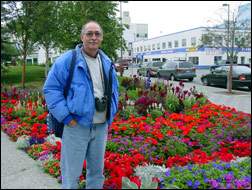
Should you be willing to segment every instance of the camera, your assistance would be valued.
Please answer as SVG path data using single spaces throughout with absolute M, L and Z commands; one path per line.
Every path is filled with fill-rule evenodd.
M 106 110 L 107 106 L 107 97 L 102 97 L 100 100 L 97 96 L 95 99 L 95 107 L 98 112 L 102 112 Z

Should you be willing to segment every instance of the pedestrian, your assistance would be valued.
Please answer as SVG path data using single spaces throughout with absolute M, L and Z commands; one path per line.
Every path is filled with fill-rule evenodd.
M 44 85 L 43 89 L 47 105 L 49 110 L 58 121 L 65 123 L 62 137 L 61 158 L 60 167 L 61 165 L 62 189 L 77 189 L 79 178 L 82 172 L 84 160 L 86 160 L 86 189 L 102 189 L 105 178 L 103 174 L 105 149 L 107 140 L 108 128 L 112 121 L 118 109 L 118 102 L 119 90 L 117 76 L 113 65 L 109 57 L 99 48 L 103 39 L 103 31 L 99 23 L 95 21 L 90 21 L 83 25 L 81 32 L 81 39 L 83 43 L 76 46 L 76 60 L 71 85 L 67 97 L 64 99 L 63 90 L 67 79 L 72 56 L 72 51 L 68 51 L 57 58 L 50 71 Z

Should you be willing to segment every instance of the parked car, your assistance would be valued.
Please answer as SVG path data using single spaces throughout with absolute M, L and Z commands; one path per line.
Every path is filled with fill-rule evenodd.
M 216 66 L 217 65 L 210 67 L 210 73 L 201 76 L 201 80 L 204 86 L 205 85 L 218 85 L 226 87 L 227 85 L 227 77 L 230 67 L 230 65 L 222 65 Z M 236 64 L 232 66 L 232 85 L 234 88 L 241 87 L 248 87 L 251 91 L 251 68 L 248 67 L 248 66 Z
M 157 74 L 158 77 L 161 78 L 165 78 L 173 81 L 176 80 L 187 79 L 190 81 L 192 81 L 196 75 L 196 70 L 192 63 L 185 61 L 167 61 L 162 67 L 158 69 Z
M 115 63 L 115 67 L 116 71 L 120 71 L 119 70 L 121 66 L 123 69 L 128 69 L 129 68 L 129 64 L 131 60 L 127 59 L 120 59 L 122 60 L 117 60 Z
M 137 69 L 137 72 L 139 76 L 149 76 L 153 77 L 157 76 L 157 72 L 158 68 L 159 68 L 165 63 L 163 62 L 143 62 L 145 63 L 141 64 L 140 68 Z

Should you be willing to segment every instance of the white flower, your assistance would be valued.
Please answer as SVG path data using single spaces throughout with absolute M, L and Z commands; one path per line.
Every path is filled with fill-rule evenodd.
M 153 165 L 147 165 L 145 166 L 137 166 L 135 169 L 135 175 L 143 177 L 146 176 L 157 177 L 161 177 L 164 172 L 165 174 L 166 168 L 163 164 L 163 166 Z
M 56 137 L 54 136 L 56 135 L 52 134 L 48 136 L 45 140 L 51 144 L 54 145 L 56 145 L 56 141 L 61 141 L 61 138 Z
M 23 135 L 19 137 L 18 138 L 16 142 L 16 145 L 18 149 L 24 149 L 29 147 L 30 146 L 29 139 L 30 141 L 30 136 L 24 135 Z

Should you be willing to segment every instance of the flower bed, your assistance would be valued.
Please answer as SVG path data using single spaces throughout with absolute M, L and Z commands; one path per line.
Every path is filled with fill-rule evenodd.
M 201 93 L 197 93 L 195 88 L 185 91 L 182 83 L 177 87 L 172 87 L 168 85 L 146 85 L 141 87 L 141 81 L 135 77 L 131 79 L 120 79 L 121 84 L 120 109 L 117 116 L 109 129 L 108 141 L 105 156 L 105 168 L 104 172 L 106 179 L 103 188 L 118 189 L 125 187 L 131 187 L 184 188 L 250 188 L 251 166 L 250 162 L 251 150 L 251 115 L 241 112 L 229 107 L 216 105 L 207 100 Z M 10 136 L 11 140 L 17 141 L 17 147 L 24 150 L 43 167 L 44 171 L 55 177 L 60 181 L 60 157 L 61 141 L 47 132 L 46 118 L 47 112 L 45 103 L 41 93 L 35 92 L 18 91 L 14 89 L 10 91 L 1 91 L 1 129 Z M 140 171 L 144 171 L 151 166 L 163 168 L 158 174 L 145 172 L 144 176 L 139 175 Z M 84 169 L 80 179 L 80 186 L 85 185 L 85 171 Z M 241 157 L 247 157 L 248 159 L 232 163 Z M 216 170 L 216 167 L 222 167 L 221 171 Z M 82 169 L 86 168 L 85 161 Z

